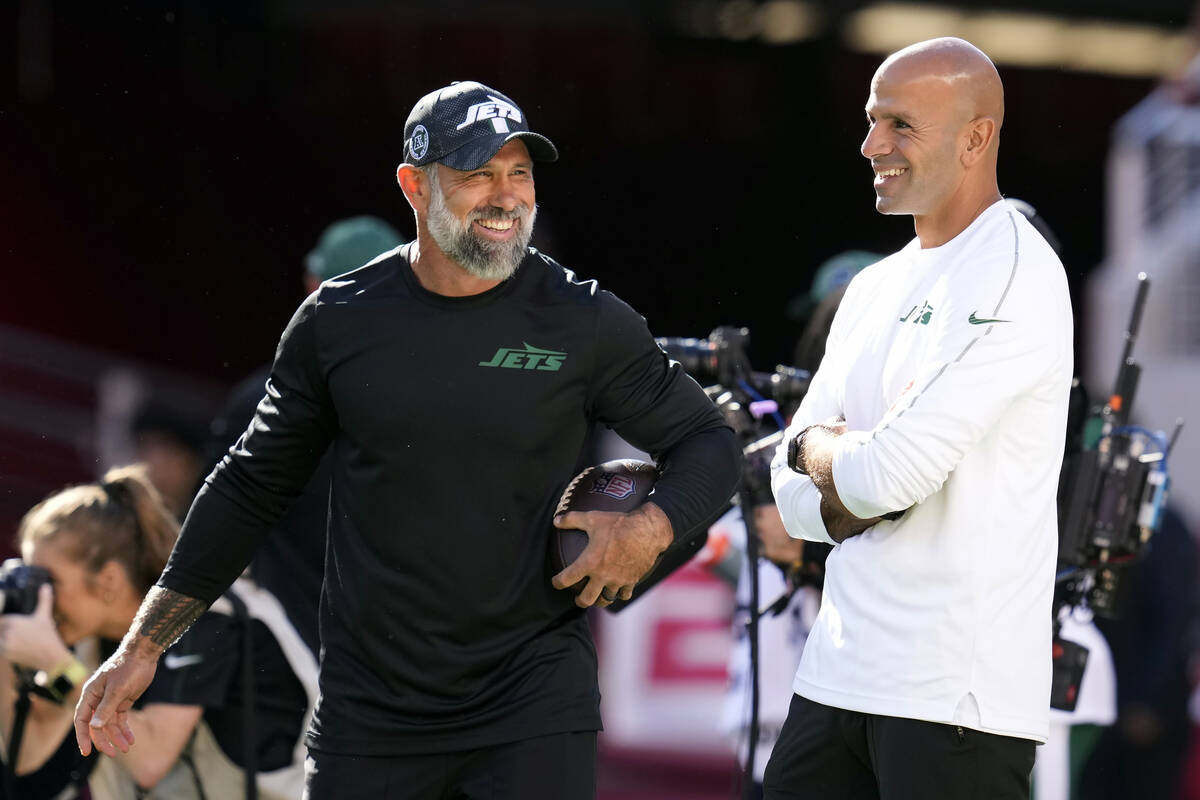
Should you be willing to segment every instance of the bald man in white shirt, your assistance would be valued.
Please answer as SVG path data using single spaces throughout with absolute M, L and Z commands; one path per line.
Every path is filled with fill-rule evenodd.
M 791 536 L 837 544 L 827 560 L 824 600 L 794 681 L 791 710 L 764 777 L 766 798 L 925 800 L 932 798 L 1027 798 L 1035 747 L 1047 735 L 1051 669 L 1051 603 L 1057 551 L 1056 486 L 1061 463 L 1073 356 L 1073 325 L 1065 271 L 1051 247 L 1000 194 L 995 169 L 1004 102 L 1000 76 L 986 55 L 962 39 L 944 38 L 914 44 L 885 59 L 872 80 L 866 109 L 869 127 L 861 152 L 872 164 L 878 212 L 912 215 L 916 236 L 904 249 L 863 270 L 852 282 L 834 320 L 824 359 L 772 465 L 773 490 Z

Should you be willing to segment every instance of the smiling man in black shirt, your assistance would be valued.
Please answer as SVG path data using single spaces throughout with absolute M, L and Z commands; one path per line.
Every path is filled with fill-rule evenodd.
M 130 738 L 122 713 L 150 680 L 158 656 L 245 567 L 273 521 L 299 491 L 329 442 L 333 445 L 328 544 L 321 604 L 321 695 L 309 737 L 309 797 L 580 798 L 594 795 L 595 736 L 600 724 L 595 652 L 582 608 L 625 598 L 672 540 L 706 522 L 732 494 L 739 468 L 735 438 L 699 387 L 655 345 L 643 318 L 617 298 L 528 246 L 536 211 L 532 162 L 557 159 L 554 144 L 529 129 L 523 113 L 509 98 L 481 84 L 462 81 L 422 97 L 409 115 L 398 182 L 416 217 L 417 239 L 323 285 L 301 305 L 282 337 L 265 395 L 248 430 L 208 478 L 190 513 L 170 562 L 119 650 L 86 686 L 74 721 L 81 749 L 126 749 Z M 605 423 L 658 461 L 663 473 L 648 501 L 630 514 L 569 514 L 557 524 L 588 530 L 589 548 L 556 577 L 546 570 L 546 553 L 556 501 L 584 460 L 588 427 Z M 579 596 L 560 589 L 586 578 Z

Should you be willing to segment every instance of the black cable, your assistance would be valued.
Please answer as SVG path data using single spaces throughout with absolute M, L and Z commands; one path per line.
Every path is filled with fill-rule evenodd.
M 759 642 L 758 630 L 760 597 L 758 571 L 759 546 L 757 529 L 754 522 L 754 508 L 753 491 L 749 484 L 754 478 L 745 475 L 739 487 L 739 501 L 741 505 L 743 521 L 746 529 L 746 555 L 750 593 L 747 627 L 749 662 L 748 675 L 750 687 L 750 718 L 748 726 L 747 754 L 742 795 L 748 800 L 755 797 L 754 765 L 759 734 Z
M 17 699 L 14 704 L 14 715 L 7 758 L 7 762 L 4 766 L 3 773 L 4 788 L 7 798 L 17 798 L 15 787 L 17 762 L 23 737 L 26 722 L 31 706 L 30 691 L 24 680 L 20 680 Z

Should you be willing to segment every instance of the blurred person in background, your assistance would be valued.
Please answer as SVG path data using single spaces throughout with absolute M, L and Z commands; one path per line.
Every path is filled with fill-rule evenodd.
M 823 563 L 830 546 L 789 537 L 775 503 L 768 498 L 754 508 L 754 526 L 760 541 L 758 572 L 760 607 L 767 610 L 758 620 L 759 731 L 753 768 L 753 797 L 761 797 L 763 772 L 788 711 L 791 683 L 819 605 Z M 735 606 L 732 626 L 734 641 L 728 662 L 729 680 L 719 725 L 728 734 L 742 764 L 747 760 L 751 709 L 749 620 L 751 591 L 746 542 L 747 531 L 740 505 L 735 505 L 710 528 L 708 543 L 696 559 L 711 558 L 710 569 L 735 585 Z M 803 323 L 792 365 L 809 373 L 817 372 L 835 313 L 850 280 L 865 267 L 883 258 L 881 254 L 851 249 L 827 259 L 816 270 L 808 291 L 793 298 L 786 311 L 790 318 Z M 788 418 L 795 408 L 780 409 Z
M 417 240 L 339 280 L 326 282 L 301 305 L 281 339 L 264 398 L 245 436 L 212 472 L 192 507 L 167 567 L 119 649 L 88 683 L 75 713 L 80 749 L 127 750 L 131 743 L 125 712 L 153 679 L 160 654 L 248 564 L 272 525 L 304 486 L 331 442 L 333 459 L 326 567 L 320 608 L 321 696 L 309 737 L 307 794 L 313 798 L 441 797 L 586 798 L 595 794 L 596 733 L 600 726 L 596 653 L 583 609 L 625 599 L 672 541 L 706 521 L 726 502 L 737 481 L 738 453 L 734 435 L 698 385 L 658 348 L 642 317 L 626 304 L 528 246 L 537 209 L 532 164 L 558 158 L 553 143 L 529 129 L 525 114 L 504 94 L 475 82 L 459 82 L 427 94 L 410 111 L 397 181 L 416 218 Z M 663 470 L 648 501 L 629 513 L 554 513 L 558 498 L 578 470 L 591 425 L 604 424 L 657 459 Z M 590 543 L 571 565 L 552 577 L 546 566 L 552 526 L 586 530 Z M 561 590 L 583 581 L 579 594 Z
M 1087 659 L 1079 686 L 1074 709 L 1069 711 L 1051 706 L 1047 741 L 1037 749 L 1033 775 L 1033 796 L 1040 800 L 1077 800 L 1093 796 L 1080 790 L 1084 769 L 1105 731 L 1116 719 L 1116 678 L 1112 655 L 1106 640 L 1094 622 L 1090 609 L 1064 607 L 1058 610 L 1059 636 L 1062 640 L 1080 645 L 1087 650 Z
M 848 250 L 836 254 L 826 260 L 817 268 L 808 291 L 793 298 L 787 309 L 787 316 L 802 323 L 801 333 L 797 339 L 791 365 L 815 374 L 824 353 L 827 340 L 834 316 L 849 283 L 862 269 L 882 259 L 884 254 L 861 250 Z
M 318 611 L 324 568 L 331 460 L 327 452 L 308 482 L 265 540 L 250 567 L 250 573 L 256 583 L 273 594 L 283 606 L 290 620 L 315 655 L 319 653 Z M 305 260 L 302 280 L 306 295 L 317 291 L 322 282 L 360 267 L 403 244 L 405 239 L 390 225 L 376 216 L 362 215 L 339 220 L 327 226 Z M 232 392 L 223 411 L 212 423 L 207 465 L 215 465 L 247 430 L 262 399 L 271 368 L 268 362 L 241 382 Z
M 789 537 L 774 504 L 764 504 L 754 507 L 754 524 L 759 540 L 758 578 L 761 615 L 758 620 L 758 736 L 751 775 L 754 785 L 748 795 L 744 789 L 739 796 L 761 798 L 763 772 L 787 714 L 791 693 L 791 682 L 820 603 L 820 583 L 811 579 L 813 570 L 820 570 L 820 563 L 805 564 L 805 542 Z M 728 682 L 718 725 L 727 736 L 744 770 L 748 759 L 751 706 L 751 658 L 748 626 L 751 607 L 750 564 L 745 555 L 746 526 L 739 506 L 734 506 L 710 528 L 708 547 L 719 541 L 728 542 L 728 552 L 737 563 L 734 613 L 732 620 L 733 643 L 728 660 Z M 823 545 L 812 543 L 814 551 Z
M 1198 655 L 1198 551 L 1196 542 L 1179 512 L 1168 506 L 1161 526 L 1151 539 L 1143 559 L 1123 570 L 1116 619 L 1097 618 L 1097 624 L 1111 645 L 1117 678 L 1117 720 L 1104 731 L 1083 771 L 1080 795 L 1089 800 L 1140 800 L 1147 797 L 1174 800 L 1180 796 L 1191 730 L 1188 708 L 1192 674 Z
M 1051 606 L 1057 548 L 1056 490 L 1062 457 L 1073 356 L 1072 316 L 1065 270 L 1049 244 L 999 193 L 996 168 L 1005 97 L 999 75 L 986 54 L 962 39 L 940 38 L 914 44 L 887 57 L 873 76 L 866 107 L 868 130 L 860 149 L 874 171 L 877 211 L 912 216 L 916 236 L 905 248 L 855 275 L 836 313 L 823 360 L 772 464 L 772 489 L 790 534 L 835 545 L 827 559 L 821 607 L 794 678 L 792 704 L 763 779 L 766 798 L 1028 798 L 1036 744 L 1047 737 L 1051 671 Z
M 182 521 L 200 485 L 208 466 L 205 457 L 206 429 L 203 419 L 158 397 L 150 397 L 140 404 L 131 418 L 130 429 L 136 461 L 144 465 L 149 479 L 168 508 L 178 521 Z
M 14 796 L 26 800 L 67 797 L 82 791 L 87 780 L 93 798 L 242 798 L 245 764 L 250 763 L 258 775 L 259 797 L 297 799 L 303 790 L 302 736 L 315 696 L 315 662 L 270 596 L 243 580 L 163 656 L 163 668 L 129 716 L 129 725 L 143 747 L 108 758 L 95 753 L 83 758 L 72 733 L 72 713 L 84 681 L 128 629 L 143 598 L 161 572 L 177 536 L 178 527 L 140 465 L 110 470 L 99 483 L 69 487 L 48 497 L 24 515 L 16 540 L 25 564 L 46 569 L 51 581 L 41 585 L 33 614 L 0 614 L 0 659 L 38 674 L 15 770 Z M 7 741 L 12 732 L 16 688 L 11 680 L 0 681 L 0 721 Z M 247 663 L 253 666 L 253 683 L 245 683 Z M 253 707 L 247 716 L 246 698 L 253 696 Z

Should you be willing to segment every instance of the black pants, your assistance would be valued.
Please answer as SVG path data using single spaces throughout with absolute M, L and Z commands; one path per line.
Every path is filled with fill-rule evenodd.
M 1033 740 L 990 734 L 954 725 L 860 713 L 826 706 L 794 695 L 787 718 L 767 766 L 764 779 L 764 800 L 993 800 L 1028 800 L 1035 752 Z
M 306 765 L 306 800 L 502 800 L 588 800 L 595 797 L 596 767 L 596 732 L 578 732 L 552 735 L 460 752 L 386 757 L 337 755 L 310 750 Z

